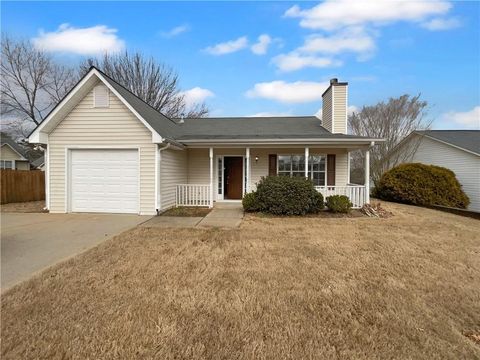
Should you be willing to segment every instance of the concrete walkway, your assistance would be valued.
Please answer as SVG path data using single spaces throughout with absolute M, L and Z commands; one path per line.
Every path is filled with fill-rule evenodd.
M 140 225 L 141 227 L 156 228 L 184 228 L 201 227 L 205 228 L 208 227 L 235 228 L 240 226 L 244 215 L 241 203 L 216 203 L 211 212 L 204 217 L 191 217 L 169 216 L 157 216 Z
M 151 216 L 98 214 L 59 214 L 37 213 L 1 213 L 1 288 L 2 292 L 14 285 L 29 278 L 36 273 L 48 267 L 82 252 L 102 242 L 111 237 L 148 220 Z
M 216 203 L 212 211 L 197 224 L 198 227 L 213 227 L 230 228 L 234 228 L 239 227 L 242 221 L 244 213 L 241 203 Z

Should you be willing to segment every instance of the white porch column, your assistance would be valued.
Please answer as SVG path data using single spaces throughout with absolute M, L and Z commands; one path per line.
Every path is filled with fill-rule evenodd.
M 246 162 L 245 166 L 246 178 L 246 186 L 245 193 L 251 192 L 250 191 L 250 148 L 247 147 L 246 150 Z
M 213 207 L 213 189 L 214 191 L 213 182 L 213 149 L 211 146 L 209 149 L 210 171 L 210 203 L 209 208 Z
M 370 203 L 370 154 L 369 149 L 368 147 L 365 153 L 365 201 L 366 203 Z
M 308 174 L 309 158 L 309 148 L 307 147 L 305 147 L 305 176 L 308 180 Z
M 45 149 L 44 154 L 44 158 L 45 178 L 45 196 L 46 200 L 45 204 L 47 209 L 50 209 L 50 170 L 49 151 L 49 147 L 48 143 L 46 148 Z

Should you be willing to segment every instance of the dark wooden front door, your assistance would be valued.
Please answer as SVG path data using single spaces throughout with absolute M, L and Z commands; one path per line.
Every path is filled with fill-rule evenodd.
M 242 189 L 243 167 L 243 157 L 224 157 L 224 166 L 225 170 L 224 177 L 225 195 L 225 199 L 242 199 Z

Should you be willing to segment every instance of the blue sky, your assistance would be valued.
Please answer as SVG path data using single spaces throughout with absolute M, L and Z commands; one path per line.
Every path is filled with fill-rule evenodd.
M 180 74 L 182 88 L 190 101 L 205 100 L 211 111 L 211 116 L 248 116 L 258 114 L 304 115 L 317 113 L 321 106 L 320 95 L 331 77 L 349 82 L 349 105 L 359 107 L 404 94 L 421 94 L 429 103 L 429 117 L 434 120 L 434 128 L 480 128 L 480 2 L 450 2 L 441 0 L 432 2 L 322 2 L 9 2 L 2 2 L 2 31 L 12 35 L 32 39 L 36 45 L 50 51 L 59 61 L 75 65 L 85 56 L 107 51 L 138 50 L 174 67 Z

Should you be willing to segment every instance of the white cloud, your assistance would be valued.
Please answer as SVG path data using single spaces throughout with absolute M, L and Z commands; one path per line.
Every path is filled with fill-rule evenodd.
M 222 55 L 235 52 L 245 48 L 248 46 L 248 41 L 247 37 L 243 36 L 235 40 L 228 41 L 223 43 L 215 44 L 217 45 L 206 47 L 205 51 L 213 55 Z
M 177 26 L 168 31 L 164 32 L 161 33 L 162 36 L 166 38 L 171 38 L 186 32 L 190 30 L 190 29 L 189 25 L 185 24 L 183 25 Z
M 254 87 L 246 92 L 246 96 L 250 98 L 263 98 L 285 103 L 305 103 L 315 101 L 319 101 L 323 92 L 329 87 L 329 82 L 312 82 L 300 81 L 289 83 L 282 81 L 274 81 L 270 82 L 256 83 Z
M 333 30 L 342 28 L 346 26 L 359 25 L 383 25 L 400 21 L 420 22 L 425 20 L 431 16 L 437 16 L 446 14 L 452 6 L 449 2 L 441 0 L 437 1 L 388 1 L 384 0 L 368 1 L 334 0 L 327 0 L 309 9 L 302 10 L 298 5 L 293 6 L 285 12 L 284 16 L 291 17 L 300 18 L 300 25 L 305 28 L 316 29 Z
M 273 58 L 272 61 L 278 68 L 280 70 L 286 72 L 298 70 L 307 67 L 314 67 L 318 68 L 333 67 L 340 66 L 342 63 L 339 61 L 331 58 L 325 57 L 320 57 L 307 55 L 303 55 L 296 52 L 292 52 L 287 54 L 282 54 Z
M 472 110 L 464 112 L 449 112 L 444 114 L 440 117 L 445 124 L 452 123 L 463 126 L 464 128 L 473 129 L 480 129 L 480 106 L 475 106 Z
M 291 116 L 291 113 L 283 112 L 260 112 L 255 114 L 249 115 L 246 116 L 248 117 L 278 117 Z
M 99 25 L 87 28 L 77 28 L 73 27 L 68 24 L 62 24 L 56 31 L 50 32 L 40 31 L 39 36 L 32 39 L 33 44 L 38 48 L 46 51 L 71 53 L 83 55 L 98 55 L 106 52 L 111 53 L 122 51 L 125 47 L 125 42 L 118 37 L 116 29 L 109 28 L 104 25 Z
M 268 47 L 271 43 L 272 41 L 271 37 L 267 34 L 263 34 L 258 37 L 258 42 L 254 44 L 251 46 L 251 50 L 254 54 L 259 55 L 263 55 L 267 53 Z
M 194 87 L 194 88 L 181 92 L 180 95 L 183 95 L 186 103 L 187 107 L 190 107 L 194 105 L 202 102 L 206 100 L 207 98 L 215 96 L 213 92 L 207 89 L 202 88 L 198 87 Z
M 372 53 L 375 49 L 375 43 L 373 37 L 367 34 L 362 28 L 352 27 L 341 32 L 331 36 L 313 35 L 307 37 L 303 46 L 302 45 L 298 50 L 302 52 L 309 53 L 337 54 L 345 52 L 350 52 L 362 54 Z
M 421 26 L 431 31 L 438 31 L 447 30 L 460 27 L 461 25 L 461 21 L 457 18 L 435 18 L 421 24 Z

